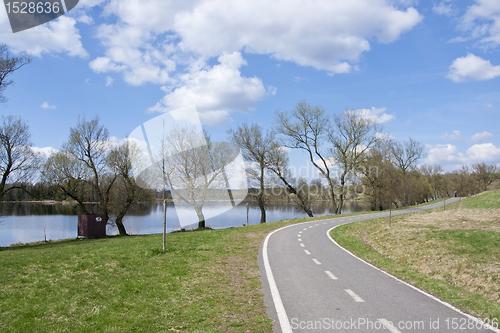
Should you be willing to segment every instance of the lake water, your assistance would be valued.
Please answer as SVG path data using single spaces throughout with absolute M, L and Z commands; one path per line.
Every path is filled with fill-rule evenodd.
M 0 217 L 0 247 L 18 243 L 26 243 L 47 240 L 55 240 L 73 238 L 77 238 L 77 206 L 58 204 L 26 203 L 2 203 L 4 217 Z M 133 209 L 123 220 L 128 234 L 152 234 L 161 233 L 163 229 L 163 204 L 150 204 Z M 247 215 L 245 203 L 239 205 L 220 215 L 206 220 L 206 225 L 216 229 L 241 226 L 246 223 Z M 307 216 L 304 212 L 296 209 L 292 204 L 286 203 L 270 205 L 267 210 L 267 221 L 271 222 Z M 180 229 L 178 215 L 189 208 L 189 206 L 178 206 L 176 210 L 172 202 L 167 205 L 167 228 L 168 232 Z M 313 214 L 318 216 L 334 214 L 331 204 L 327 202 L 317 202 L 312 205 Z M 258 224 L 260 220 L 260 211 L 257 205 L 249 204 L 249 224 Z M 347 202 L 342 213 L 363 211 L 360 203 L 353 202 Z M 116 227 L 112 225 L 107 225 L 107 235 L 119 234 Z M 195 228 L 197 223 L 190 227 Z

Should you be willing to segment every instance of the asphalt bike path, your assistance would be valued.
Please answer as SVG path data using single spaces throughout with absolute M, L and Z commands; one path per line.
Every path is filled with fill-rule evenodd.
M 269 316 L 274 319 L 273 328 L 274 332 L 388 332 L 495 332 L 500 333 L 498 329 L 482 323 L 476 318 L 468 315 L 448 304 L 401 281 L 356 257 L 338 245 L 328 234 L 332 228 L 347 223 L 389 216 L 389 212 L 383 212 L 307 222 L 287 226 L 268 234 L 261 245 L 259 261 L 266 302 Z M 421 207 L 395 211 L 391 215 L 400 215 L 444 206 L 441 202 Z M 461 198 L 451 198 L 446 203 L 455 202 Z

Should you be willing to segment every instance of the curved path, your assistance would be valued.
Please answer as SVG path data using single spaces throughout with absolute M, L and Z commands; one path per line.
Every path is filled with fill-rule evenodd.
M 461 312 L 450 305 L 397 279 L 356 257 L 333 241 L 328 235 L 331 229 L 342 224 L 358 221 L 388 216 L 388 212 L 378 213 L 314 221 L 291 225 L 277 230 L 267 235 L 261 246 L 259 260 L 265 296 L 269 316 L 274 320 L 273 328 L 275 332 L 392 332 L 500 332 L 500 330 L 483 327 L 475 318 Z M 396 215 L 443 206 L 443 202 L 426 206 L 393 212 Z M 446 201 L 450 203 L 460 198 L 454 198 Z

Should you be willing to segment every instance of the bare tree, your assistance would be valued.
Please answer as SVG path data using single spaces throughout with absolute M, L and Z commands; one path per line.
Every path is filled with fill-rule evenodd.
M 110 150 L 110 145 L 108 139 L 108 131 L 104 126 L 99 124 L 99 119 L 97 116 L 88 122 L 85 117 L 79 118 L 77 125 L 70 129 L 70 134 L 69 139 L 63 146 L 63 150 L 48 160 L 44 168 L 44 174 L 48 180 L 55 182 L 61 189 L 65 193 L 73 199 L 76 200 L 84 213 L 89 212 L 85 205 L 85 188 L 90 188 L 92 193 L 90 197 L 97 200 L 100 210 L 106 217 L 106 222 L 109 220 L 111 208 L 111 197 L 110 193 L 118 175 L 113 173 L 109 167 L 109 162 L 108 157 Z M 120 234 L 126 234 L 125 227 L 118 221 L 117 226 Z
M 477 180 L 480 184 L 482 190 L 485 191 L 487 190 L 487 187 L 497 179 L 498 179 L 497 169 L 496 165 L 487 165 L 483 162 L 484 163 L 479 163 L 472 165 L 473 171 Z
M 283 134 L 286 138 L 284 146 L 305 151 L 308 155 L 309 159 L 312 164 L 319 172 L 322 177 L 325 178 L 329 186 L 330 196 L 335 209 L 337 211 L 337 206 L 335 194 L 335 181 L 332 176 L 330 171 L 331 161 L 328 157 L 326 152 L 324 152 L 328 137 L 327 137 L 330 124 L 328 116 L 324 109 L 320 107 L 311 107 L 309 103 L 301 100 L 291 112 L 277 110 L 275 114 L 275 119 L 277 126 L 277 132 Z
M 405 207 L 413 203 L 415 189 L 415 181 L 412 176 L 416 175 L 409 172 L 416 169 L 418 161 L 425 156 L 424 152 L 424 148 L 422 144 L 409 137 L 409 141 L 404 141 L 403 143 L 393 142 L 389 145 L 389 149 L 392 162 L 401 174 L 400 189 L 401 193 L 399 196 L 400 200 Z
M 111 150 L 108 157 L 108 164 L 111 170 L 117 177 L 110 193 L 111 201 L 111 212 L 114 217 L 114 221 L 118 228 L 120 234 L 127 234 L 123 223 L 123 219 L 131 207 L 139 201 L 141 197 L 145 194 L 141 187 L 138 186 L 133 176 L 132 167 L 132 162 L 138 163 L 142 158 L 142 152 L 138 147 L 136 143 L 130 140 L 126 140 Z
M 403 143 L 393 142 L 390 149 L 391 156 L 396 167 L 400 169 L 404 173 L 414 169 L 417 167 L 417 163 L 421 158 L 425 157 L 423 145 L 415 140 L 409 137 L 409 141 L 404 141 Z
M 24 55 L 19 56 L 21 57 L 12 57 L 9 52 L 7 44 L 0 44 L 0 103 L 7 102 L 7 97 L 3 96 L 3 92 L 9 85 L 13 84 L 13 80 L 8 80 L 8 77 L 13 73 L 25 65 L 31 63 L 32 60 L 30 56 Z
M 390 161 L 386 153 L 383 149 L 371 149 L 363 158 L 363 163 L 357 167 L 357 173 L 362 175 L 362 183 L 365 187 L 366 190 L 365 195 L 371 211 L 379 210 L 381 211 L 390 207 L 393 203 L 393 198 L 392 194 L 393 188 L 396 182 L 394 178 L 394 167 Z
M 266 167 L 274 173 L 283 183 L 285 185 L 287 194 L 291 195 L 292 199 L 296 206 L 304 211 L 309 217 L 314 217 L 311 208 L 309 188 L 304 180 L 294 178 L 288 168 L 288 158 L 287 154 L 281 146 L 276 141 L 270 151 L 270 156 L 267 162 Z
M 341 214 L 345 198 L 345 190 L 347 178 L 350 174 L 356 171 L 356 167 L 360 165 L 367 152 L 382 141 L 380 134 L 381 128 L 376 121 L 364 116 L 359 110 L 347 110 L 341 114 L 336 116 L 334 120 L 334 126 L 331 127 L 328 134 L 329 141 L 332 145 L 332 155 L 336 163 L 341 169 L 339 178 L 340 186 L 339 200 L 336 209 L 336 214 Z
M 257 195 L 257 200 L 261 213 L 261 219 L 260 223 L 266 223 L 266 204 L 265 181 L 265 169 L 271 164 L 271 161 L 279 146 L 276 142 L 274 132 L 270 131 L 264 134 L 262 127 L 257 124 L 248 125 L 247 123 L 243 123 L 234 130 L 230 129 L 228 133 L 230 136 L 230 141 L 241 147 L 245 159 L 249 162 L 257 163 L 259 171 L 249 170 L 249 173 L 255 177 L 259 184 L 259 191 Z
M 2 116 L 0 126 L 0 202 L 5 193 L 16 188 L 20 188 L 21 183 L 31 180 L 39 167 L 40 161 L 39 157 L 32 151 L 30 139 L 30 131 L 27 123 L 19 117 L 13 116 Z
M 433 165 L 426 165 L 422 166 L 421 170 L 428 180 L 432 190 L 433 197 L 436 198 L 440 194 L 444 197 L 444 186 L 443 170 L 440 165 L 435 164 Z
M 198 217 L 198 229 L 206 228 L 203 208 L 208 201 L 216 199 L 218 195 L 227 194 L 228 190 L 224 177 L 225 170 L 223 166 L 228 164 L 234 157 L 228 146 L 220 143 L 213 143 L 205 132 L 201 133 L 192 126 L 187 126 L 183 127 L 174 127 L 168 134 L 166 141 L 168 145 L 168 156 L 164 159 L 166 163 L 166 178 L 173 195 L 176 196 L 193 207 Z

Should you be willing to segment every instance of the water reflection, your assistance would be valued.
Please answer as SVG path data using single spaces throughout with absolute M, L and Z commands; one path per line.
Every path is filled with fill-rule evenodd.
M 78 207 L 74 205 L 31 203 L 4 203 L 0 205 L 4 215 L 0 220 L 0 246 L 7 246 L 11 244 L 49 240 L 53 240 L 77 237 L 77 221 Z M 161 233 L 163 229 L 163 205 L 156 204 L 143 205 L 134 207 L 124 219 L 124 224 L 129 234 L 148 234 Z M 215 229 L 241 226 L 247 223 L 247 213 L 245 203 L 241 203 L 234 208 L 206 221 L 206 225 Z M 270 222 L 308 216 L 291 204 L 286 203 L 270 204 L 267 210 L 267 220 Z M 168 232 L 180 229 L 179 215 L 186 214 L 191 208 L 187 205 L 179 205 L 175 208 L 172 202 L 167 204 L 167 228 Z M 313 215 L 334 215 L 334 210 L 329 202 L 315 202 L 312 207 Z M 249 224 L 258 224 L 260 220 L 260 210 L 256 204 L 250 202 L 249 206 L 248 219 Z M 343 213 L 362 211 L 362 205 L 356 202 L 347 202 Z M 107 235 L 118 234 L 116 227 L 108 224 Z M 197 227 L 197 221 L 193 221 L 192 225 L 186 228 Z M 209 209 L 218 210 L 217 205 L 211 205 Z

